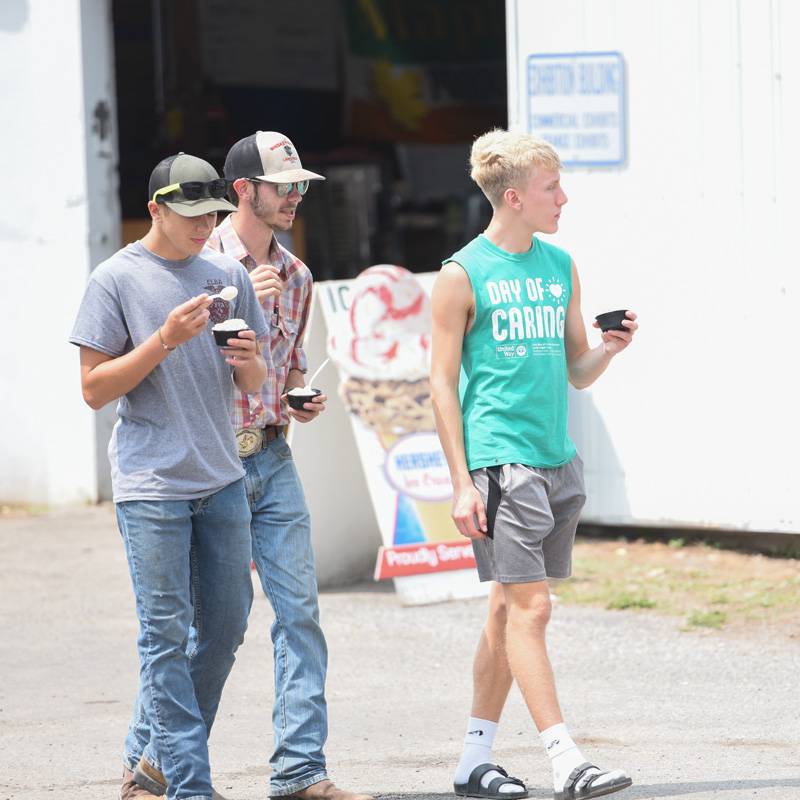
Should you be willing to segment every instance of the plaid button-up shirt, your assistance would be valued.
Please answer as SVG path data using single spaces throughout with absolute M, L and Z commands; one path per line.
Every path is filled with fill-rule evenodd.
M 280 244 L 273 235 L 268 254 L 269 263 L 279 269 L 284 288 L 279 298 L 267 297 L 262 302 L 263 311 L 270 328 L 269 340 L 274 372 L 269 371 L 261 393 L 249 394 L 237 391 L 234 401 L 232 420 L 235 428 L 258 428 L 270 425 L 284 425 L 290 421 L 280 400 L 284 390 L 289 370 L 296 369 L 306 372 L 307 366 L 306 357 L 302 346 L 310 308 L 312 293 L 312 276 L 308 267 Z M 258 265 L 237 235 L 229 215 L 214 231 L 208 241 L 209 246 L 236 259 L 250 272 Z

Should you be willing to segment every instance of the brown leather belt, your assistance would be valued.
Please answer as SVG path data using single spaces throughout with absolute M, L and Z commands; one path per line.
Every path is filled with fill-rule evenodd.
M 283 429 L 281 426 L 267 426 L 263 428 L 244 428 L 236 431 L 236 436 L 238 447 L 238 454 L 240 458 L 246 458 L 262 450 L 269 443 L 282 433 Z

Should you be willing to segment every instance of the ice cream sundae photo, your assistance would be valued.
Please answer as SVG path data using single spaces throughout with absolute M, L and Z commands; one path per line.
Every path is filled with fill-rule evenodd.
M 359 423 L 375 435 L 384 453 L 383 471 L 399 494 L 393 544 L 414 541 L 449 541 L 459 536 L 450 517 L 450 486 L 440 487 L 434 493 L 425 482 L 431 477 L 432 470 L 424 467 L 419 475 L 412 476 L 409 469 L 443 458 L 436 440 L 429 379 L 431 328 L 430 298 L 415 275 L 401 266 L 377 265 L 365 270 L 351 283 L 347 318 L 333 330 L 328 343 L 329 354 L 342 372 L 339 393 L 346 408 Z M 402 473 L 402 480 L 393 480 Z
M 429 297 L 411 272 L 399 266 L 379 265 L 366 269 L 353 281 L 348 326 L 335 332 L 329 343 L 329 351 L 345 376 L 339 389 L 345 406 L 367 426 L 382 437 L 434 430 L 429 383 L 431 316 Z

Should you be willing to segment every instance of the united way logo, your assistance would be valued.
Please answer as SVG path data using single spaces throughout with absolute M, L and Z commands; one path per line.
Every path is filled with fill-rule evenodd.
M 524 344 L 501 344 L 496 346 L 496 360 L 504 360 L 522 358 L 527 357 L 529 350 L 528 345 Z

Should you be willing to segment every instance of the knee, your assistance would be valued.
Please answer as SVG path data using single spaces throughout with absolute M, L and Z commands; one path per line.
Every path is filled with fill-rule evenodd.
M 199 634 L 194 642 L 195 648 L 195 653 L 204 650 L 216 653 L 218 655 L 235 653 L 244 640 L 248 624 L 247 615 L 243 613 L 235 616 L 229 616 L 221 627 L 213 628 L 208 626 Z
M 149 652 L 151 658 L 170 658 L 185 652 L 188 643 L 190 629 L 192 622 L 192 613 L 188 609 L 162 613 L 153 613 L 143 620 L 139 639 L 141 648 Z
M 223 594 L 212 598 L 210 606 L 207 600 L 198 618 L 199 639 L 222 649 L 236 649 L 244 639 L 253 598 L 252 583 L 242 584 L 239 591 L 229 590 L 227 595 Z
M 301 587 L 297 587 L 297 591 L 292 595 L 287 595 L 274 599 L 275 621 L 272 627 L 275 635 L 282 631 L 287 638 L 294 641 L 308 640 L 313 641 L 322 635 L 316 591 L 306 591 Z
M 237 646 L 242 643 L 248 624 L 248 620 L 252 605 L 253 598 L 252 583 L 249 582 L 238 597 L 238 601 L 235 605 L 234 612 L 229 619 L 229 623 L 225 626 L 228 632 L 228 638 Z
M 506 601 L 502 591 L 493 591 L 490 596 L 487 619 L 487 631 L 498 632 L 503 632 L 507 624 L 508 613 L 508 609 Z
M 529 598 L 523 603 L 511 603 L 508 610 L 508 627 L 522 628 L 533 633 L 543 631 L 549 622 L 551 615 L 551 603 L 548 594 L 538 594 Z

